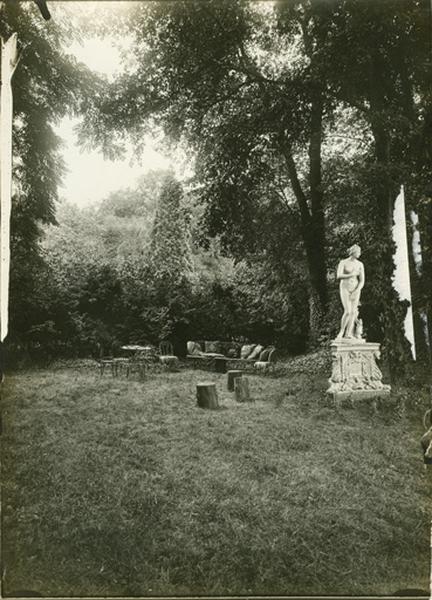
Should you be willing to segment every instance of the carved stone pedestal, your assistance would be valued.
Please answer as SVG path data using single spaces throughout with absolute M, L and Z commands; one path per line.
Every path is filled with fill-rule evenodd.
M 369 343 L 358 339 L 348 340 L 344 338 L 340 340 L 331 341 L 332 361 L 332 373 L 329 380 L 330 386 L 326 392 L 332 395 L 335 401 L 340 401 L 346 399 L 354 401 L 358 400 L 390 396 L 390 386 L 382 383 L 382 374 L 376 362 L 380 355 L 380 345 L 376 343 Z

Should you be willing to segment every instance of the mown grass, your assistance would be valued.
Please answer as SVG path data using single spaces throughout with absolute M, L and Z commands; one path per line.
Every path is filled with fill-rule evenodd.
M 72 369 L 27 371 L 10 376 L 3 391 L 2 502 L 3 596 L 24 589 L 47 595 L 81 596 L 85 595 L 290 594 L 388 594 L 404 588 L 429 588 L 429 480 L 423 469 L 419 441 L 422 430 L 421 416 L 428 399 L 419 391 L 415 401 L 401 411 L 400 394 L 376 411 L 368 404 L 352 408 L 335 408 L 325 399 L 326 375 L 301 373 L 276 379 L 252 376 L 249 383 L 256 402 L 237 405 L 225 385 L 225 375 L 186 370 L 179 373 L 150 375 L 144 382 L 97 376 L 92 370 Z M 221 407 L 217 412 L 196 408 L 195 383 L 204 380 L 216 381 Z

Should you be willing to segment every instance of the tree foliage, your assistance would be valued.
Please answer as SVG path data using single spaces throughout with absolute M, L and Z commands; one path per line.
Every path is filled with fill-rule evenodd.
M 57 216 L 58 225 L 48 225 L 43 245 L 43 270 L 39 269 L 39 284 L 37 296 L 41 302 L 41 310 L 34 316 L 34 326 L 27 330 L 24 339 L 30 347 L 36 346 L 49 354 L 89 354 L 98 342 L 106 349 L 122 343 L 157 343 L 166 337 L 175 343 L 176 353 L 184 352 L 187 339 L 247 339 L 263 343 L 275 343 L 293 352 L 303 350 L 307 329 L 306 277 L 302 286 L 292 286 L 287 283 L 288 274 L 302 277 L 288 270 L 286 279 L 277 276 L 271 266 L 271 258 L 264 254 L 250 256 L 248 261 L 237 262 L 221 253 L 221 244 L 216 238 L 209 241 L 208 249 L 198 245 L 196 232 L 187 233 L 189 224 L 197 226 L 200 211 L 195 215 L 192 201 L 186 213 L 182 210 L 180 185 L 170 176 L 152 173 L 146 185 L 143 177 L 136 189 L 119 191 L 102 201 L 99 207 L 82 209 L 67 203 L 60 204 Z M 124 215 L 123 206 L 129 198 L 134 198 L 134 210 Z M 142 189 L 149 190 L 149 196 L 139 198 Z M 154 193 L 159 190 L 158 202 L 154 202 Z M 118 204 L 111 205 L 113 196 L 119 200 Z M 119 215 L 114 214 L 119 207 Z
M 13 195 L 11 223 L 11 265 L 10 296 L 11 312 L 10 337 L 19 337 L 37 317 L 38 311 L 34 309 L 41 304 L 37 296 L 38 280 L 44 270 L 39 245 L 43 225 L 55 222 L 55 205 L 58 199 L 58 187 L 64 173 L 61 141 L 52 128 L 67 113 L 80 113 L 85 95 L 92 97 L 98 88 L 99 80 L 64 50 L 65 44 L 79 34 L 72 25 L 64 21 L 44 23 L 34 2 L 16 2 L 7 0 L 1 3 L 0 14 L 0 35 L 6 40 L 13 32 L 17 32 L 21 58 L 13 78 L 14 108 L 13 138 L 14 142 Z
M 112 335 L 154 340 L 173 335 L 182 340 L 223 327 L 227 338 L 258 330 L 265 339 L 295 340 L 291 346 L 299 348 L 311 304 L 309 328 L 315 333 L 325 327 L 331 334 L 340 314 L 333 269 L 350 244 L 361 243 L 368 281 L 361 298 L 368 338 L 381 341 L 394 367 L 399 370 L 406 362 L 407 345 L 401 328 L 406 307 L 399 302 L 391 286 L 393 246 L 391 236 L 393 202 L 402 183 L 406 187 L 409 206 L 426 214 L 421 199 L 432 154 L 430 82 L 426 0 L 362 0 L 282 0 L 272 3 L 214 0 L 134 3 L 111 28 L 112 34 L 134 37 L 127 70 L 109 85 L 93 79 L 55 47 L 54 35 L 63 35 L 65 29 L 53 30 L 39 44 L 48 61 L 22 72 L 21 89 L 32 82 L 32 92 L 17 113 L 17 137 L 30 170 L 17 163 L 16 172 L 21 188 L 29 192 L 17 199 L 14 218 L 31 214 L 28 223 L 53 221 L 52 207 L 62 166 L 49 124 L 67 109 L 84 113 L 81 141 L 114 154 L 128 132 L 139 151 L 147 132 L 163 130 L 168 141 L 185 146 L 195 164 L 195 179 L 183 199 L 179 184 L 157 173 L 141 181 L 137 189 L 114 192 L 99 208 L 90 237 L 95 250 L 89 260 L 77 246 L 74 258 L 65 262 L 65 290 L 73 286 L 76 266 L 78 294 L 70 294 L 69 314 L 75 314 L 77 331 L 87 331 L 83 321 L 94 325 L 99 310 Z M 32 9 L 8 3 L 9 18 L 30 28 Z M 60 242 L 49 266 L 59 274 L 55 284 L 61 289 L 60 265 L 66 259 Z M 41 156 L 47 155 L 49 183 L 43 188 Z M 422 306 L 430 306 L 430 292 L 420 291 Z M 52 89 L 45 69 L 57 70 Z M 78 77 L 81 87 L 71 93 L 73 77 Z M 23 238 L 37 240 L 37 230 Z M 92 95 L 82 92 L 92 86 Z
M 166 134 L 177 139 L 184 134 L 198 152 L 197 175 L 202 184 L 202 200 L 208 203 L 207 219 L 210 233 L 220 233 L 227 248 L 238 253 L 262 247 L 263 239 L 260 218 L 264 189 L 272 188 L 272 195 L 287 205 L 286 186 L 290 182 L 299 205 L 300 223 L 312 284 L 324 308 L 326 303 L 326 286 L 323 205 L 322 191 L 320 187 L 320 140 L 323 111 L 332 109 L 322 98 L 325 82 L 317 83 L 317 77 L 308 76 L 309 68 L 305 61 L 283 62 L 277 58 L 282 50 L 296 58 L 296 53 L 277 32 L 275 18 L 266 26 L 272 14 L 262 6 L 258 9 L 247 3 L 178 3 L 140 5 L 131 19 L 131 27 L 136 39 L 134 50 L 140 71 L 117 82 L 102 110 L 104 114 L 115 114 L 123 107 L 114 127 L 114 131 L 133 130 L 135 135 L 148 125 L 147 117 L 164 126 Z M 293 159 L 293 152 L 303 143 L 309 144 L 309 157 L 306 161 L 306 175 L 301 184 L 298 166 Z M 104 120 L 96 122 L 88 119 L 85 126 L 94 132 L 96 142 L 103 142 Z M 111 132 L 113 123 L 105 118 L 105 124 Z M 131 109 L 137 102 L 140 107 L 139 111 Z
M 187 279 L 190 275 L 192 267 L 191 253 L 189 243 L 187 213 L 182 205 L 183 191 L 180 183 L 172 176 L 167 176 L 164 181 L 160 193 L 150 238 L 149 253 L 149 260 L 151 269 L 155 278 L 166 281 L 172 288 L 177 282 Z
M 85 121 L 94 143 L 104 145 L 108 135 L 122 135 L 125 129 L 137 138 L 155 122 L 174 140 L 186 138 L 196 153 L 197 180 L 202 184 L 200 196 L 207 208 L 205 215 L 209 233 L 218 234 L 227 249 L 243 259 L 252 252 L 266 250 L 271 231 L 262 226 L 264 216 L 280 202 L 280 209 L 273 211 L 282 219 L 270 221 L 278 238 L 283 236 L 282 223 L 287 225 L 284 238 L 301 239 L 302 256 L 295 256 L 308 269 L 311 301 L 326 313 L 331 249 L 339 232 L 330 219 L 343 195 L 331 181 L 332 165 L 354 182 L 355 175 L 368 173 L 368 181 L 361 178 L 357 183 L 364 193 L 363 199 L 357 193 L 342 212 L 348 223 L 358 224 L 342 237 L 352 243 L 362 238 L 367 251 L 376 258 L 369 270 L 369 286 L 382 327 L 376 329 L 378 337 L 387 337 L 386 347 L 394 364 L 404 362 L 406 345 L 400 330 L 404 312 L 391 288 L 393 246 L 391 239 L 392 209 L 400 184 L 409 185 L 413 204 L 425 179 L 427 157 L 431 155 L 428 133 L 431 120 L 429 84 L 427 76 L 429 66 L 427 4 L 424 0 L 375 2 L 348 0 L 282 0 L 273 4 L 245 2 L 164 2 L 138 5 L 132 14 L 127 30 L 135 37 L 134 58 L 138 69 L 115 82 L 108 99 L 100 105 L 105 118 Z M 332 135 L 346 132 L 346 121 L 340 116 L 347 107 L 362 126 L 365 146 L 347 160 L 327 153 Z M 362 222 L 355 221 L 361 211 Z

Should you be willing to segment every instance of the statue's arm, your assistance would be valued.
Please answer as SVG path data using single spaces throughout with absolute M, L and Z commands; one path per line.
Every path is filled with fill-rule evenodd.
M 337 272 L 336 276 L 338 280 L 340 279 L 344 279 L 352 277 L 352 274 L 348 274 L 344 273 L 344 260 L 341 260 L 338 265 Z

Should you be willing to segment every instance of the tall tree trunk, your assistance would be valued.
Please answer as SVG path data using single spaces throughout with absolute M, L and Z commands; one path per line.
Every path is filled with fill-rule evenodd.
M 326 257 L 325 230 L 324 203 L 324 197 L 322 188 L 321 165 L 321 158 L 323 106 L 322 94 L 319 90 L 316 96 L 313 100 L 311 112 L 311 130 L 309 148 L 309 183 L 311 203 L 311 218 L 310 231 L 308 243 L 310 256 L 310 260 L 314 262 L 314 279 L 313 286 L 317 293 L 322 308 L 326 313 L 328 299 Z
M 311 285 L 315 291 L 320 302 L 322 310 L 325 312 L 327 307 L 327 289 L 324 240 L 325 238 L 323 212 L 319 211 L 314 213 L 310 210 L 306 196 L 299 182 L 295 163 L 290 150 L 284 149 L 284 155 L 291 184 L 299 206 L 301 218 L 302 235 L 306 253 Z
M 387 98 L 385 91 L 379 83 L 383 70 L 377 57 L 372 63 L 370 85 L 370 122 L 375 145 L 375 160 L 377 167 L 378 177 L 375 182 L 376 208 L 376 238 L 374 252 L 376 263 L 379 267 L 379 275 L 376 282 L 379 288 L 375 294 L 375 299 L 382 316 L 385 355 L 387 359 L 392 379 L 403 374 L 409 355 L 408 345 L 404 335 L 403 323 L 406 310 L 401 304 L 392 284 L 392 277 L 394 270 L 394 264 L 393 257 L 395 248 L 392 233 L 394 204 L 399 190 L 399 186 L 402 182 L 394 181 L 391 171 L 392 162 L 394 158 L 392 151 L 392 142 L 385 116 Z
M 309 189 L 308 195 L 303 191 L 289 144 L 284 139 L 280 139 L 280 147 L 286 163 L 290 182 L 298 204 L 301 218 L 302 236 L 305 248 L 311 287 L 310 298 L 310 326 L 312 339 L 317 337 L 322 326 L 323 316 L 327 313 L 328 305 L 327 275 L 325 233 L 324 199 L 321 175 L 321 154 L 323 105 L 321 93 L 318 91 L 312 102 L 311 115 L 311 126 L 309 148 L 309 171 L 308 175 Z

